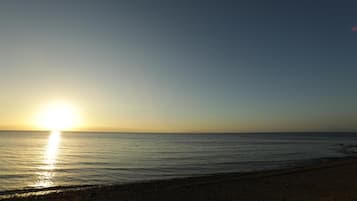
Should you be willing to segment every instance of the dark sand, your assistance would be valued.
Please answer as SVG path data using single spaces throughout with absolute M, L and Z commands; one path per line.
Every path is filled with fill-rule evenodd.
M 253 201 L 285 201 L 289 200 L 324 201 L 357 201 L 357 159 L 353 158 L 348 159 L 328 160 L 315 165 L 311 165 L 304 167 L 290 169 L 269 171 L 243 174 L 224 174 L 208 176 L 141 183 L 124 185 L 95 187 L 93 188 L 60 192 L 34 196 L 11 198 L 6 200 L 50 200 L 57 201 L 112 200 L 135 201 L 141 200 L 158 201 L 174 201 L 178 200 L 189 201 L 226 201 L 230 200 Z

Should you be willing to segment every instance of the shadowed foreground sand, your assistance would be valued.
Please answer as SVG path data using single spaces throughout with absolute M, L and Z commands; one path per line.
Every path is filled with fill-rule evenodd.
M 303 200 L 310 201 L 357 201 L 357 159 L 349 158 L 322 162 L 318 164 L 301 168 L 273 171 L 269 171 L 245 174 L 226 174 L 201 177 L 150 182 L 146 183 L 112 186 L 107 186 L 78 190 L 47 194 L 48 195 L 33 196 L 21 198 L 11 198 L 6 200 L 50 200 L 57 201 L 112 200 L 135 201 L 143 200 L 156 201 L 175 201 L 179 200 L 190 201 L 226 201 L 230 200 L 253 201 L 283 201 L 294 200 L 299 201 Z

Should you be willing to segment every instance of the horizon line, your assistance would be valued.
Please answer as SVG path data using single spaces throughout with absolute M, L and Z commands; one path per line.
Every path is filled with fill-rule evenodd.
M 298 131 L 129 131 L 107 130 L 63 130 L 60 132 L 69 133 L 83 133 L 87 132 L 96 133 L 108 133 L 129 134 L 251 134 L 255 134 L 259 133 L 263 134 L 276 133 L 280 134 L 281 133 L 357 133 L 357 129 L 356 131 L 352 130 L 348 131 L 338 130 L 322 131 L 324 130 Z M 0 129 L 0 132 L 51 132 L 51 130 L 47 130 L 25 129 Z

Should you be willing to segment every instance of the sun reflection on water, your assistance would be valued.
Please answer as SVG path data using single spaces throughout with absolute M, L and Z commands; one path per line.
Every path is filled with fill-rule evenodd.
M 53 179 L 55 175 L 54 168 L 55 170 L 58 152 L 58 148 L 60 143 L 61 136 L 61 132 L 59 131 L 52 131 L 48 138 L 47 145 L 44 154 L 44 158 L 43 163 L 44 165 L 39 167 L 39 172 L 37 173 L 38 177 L 37 180 L 34 185 L 36 187 L 48 187 L 53 186 Z

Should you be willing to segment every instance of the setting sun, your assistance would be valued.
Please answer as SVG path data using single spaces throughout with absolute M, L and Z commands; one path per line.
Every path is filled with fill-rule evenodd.
M 78 126 L 79 117 L 77 112 L 75 108 L 71 105 L 66 103 L 58 102 L 60 103 L 54 103 L 50 104 L 43 109 L 39 114 L 37 120 L 37 124 L 41 129 L 54 130 L 63 130 L 72 129 Z

